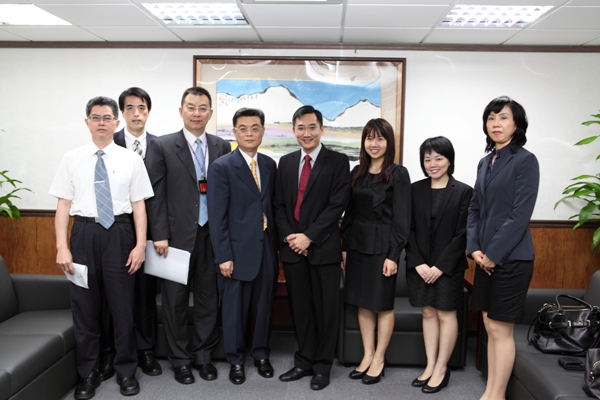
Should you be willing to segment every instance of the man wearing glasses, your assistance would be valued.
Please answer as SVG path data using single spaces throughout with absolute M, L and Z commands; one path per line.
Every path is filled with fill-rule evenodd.
M 294 356 L 294 367 L 278 377 L 283 382 L 293 381 L 312 375 L 310 386 L 312 390 L 320 390 L 329 385 L 329 376 L 335 352 L 339 315 L 339 295 L 341 272 L 340 263 L 342 259 L 341 241 L 338 223 L 349 199 L 350 191 L 350 173 L 348 156 L 328 149 L 320 143 L 324 130 L 322 113 L 311 106 L 303 106 L 296 111 L 292 119 L 293 131 L 301 149 L 286 155 L 280 159 L 276 183 L 275 216 L 281 245 L 280 257 L 283 262 L 290 305 L 295 325 L 299 349 Z
M 101 382 L 98 370 L 100 349 L 101 319 L 103 301 L 107 300 L 109 311 L 113 315 L 115 355 L 114 364 L 121 393 L 127 396 L 139 393 L 139 384 L 135 377 L 138 362 L 135 344 L 133 306 L 134 273 L 139 269 L 145 258 L 147 224 L 144 200 L 154 195 L 142 159 L 137 155 L 113 143 L 113 134 L 119 123 L 117 119 L 118 108 L 114 100 L 104 97 L 95 97 L 87 103 L 85 121 L 92 135 L 92 143 L 71 151 L 64 156 L 49 193 L 58 198 L 55 225 L 57 244 L 57 266 L 69 274 L 75 274 L 74 263 L 86 266 L 88 289 L 71 283 L 71 297 L 75 334 L 77 368 L 81 379 L 75 388 L 74 399 L 91 399 Z M 69 247 L 66 242 L 70 216 L 75 216 Z
M 277 238 L 272 209 L 276 171 L 275 160 L 257 151 L 264 135 L 264 113 L 259 109 L 241 108 L 233 116 L 233 130 L 238 146 L 235 151 L 219 159 L 212 165 L 209 173 L 208 198 L 210 213 L 209 222 L 213 247 L 218 268 L 218 285 L 222 303 L 222 314 L 225 356 L 231 366 L 229 378 L 233 384 L 245 383 L 244 365 L 246 353 L 245 341 L 249 318 L 254 328 L 251 349 L 251 353 L 259 375 L 265 378 L 273 377 L 274 370 L 269 360 L 270 350 L 269 340 L 273 310 L 273 302 L 277 280 Z
M 211 353 L 218 341 L 217 319 L 218 313 L 218 298 L 215 265 L 209 236 L 207 199 L 206 195 L 208 170 L 211 164 L 219 157 L 231 151 L 230 143 L 204 131 L 213 113 L 210 93 L 202 87 L 191 87 L 184 92 L 179 110 L 180 115 L 183 120 L 184 128 L 178 132 L 162 136 L 150 142 L 146 157 L 146 166 L 156 196 L 148 204 L 148 221 L 154 247 L 158 254 L 167 257 L 169 246 L 191 252 L 188 283 L 184 285 L 168 280 L 162 280 L 161 292 L 166 336 L 169 347 L 169 359 L 174 369 L 176 382 L 189 385 L 195 381 L 191 368 L 198 369 L 203 380 L 217 380 L 217 371 L 211 361 Z M 189 343 L 187 331 L 188 323 L 189 291 L 193 287 L 194 310 L 193 319 L 194 333 L 192 343 Z

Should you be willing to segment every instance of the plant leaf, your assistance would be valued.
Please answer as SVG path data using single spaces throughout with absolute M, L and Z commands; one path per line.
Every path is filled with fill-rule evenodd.
M 600 242 L 600 227 L 598 228 L 597 228 L 593 235 L 593 237 L 591 249 L 592 251 L 597 247 Z M 599 251 L 600 253 L 600 248 Z
M 575 146 L 584 145 L 591 143 L 596 140 L 599 136 L 597 134 L 596 136 L 592 136 L 581 140 L 579 142 L 575 143 Z M 590 122 L 596 122 L 596 121 L 587 121 Z M 597 121 L 599 124 L 600 122 L 600 121 Z

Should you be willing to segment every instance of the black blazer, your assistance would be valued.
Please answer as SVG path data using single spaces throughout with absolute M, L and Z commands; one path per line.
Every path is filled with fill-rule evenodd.
M 292 251 L 284 240 L 287 236 L 293 233 L 303 233 L 313 241 L 308 249 L 308 260 L 312 265 L 341 263 L 341 241 L 339 227 L 339 221 L 349 199 L 350 189 L 350 171 L 348 157 L 344 154 L 330 150 L 323 145 L 314 164 L 307 185 L 301 207 L 299 222 L 294 219 L 294 211 L 296 203 L 299 180 L 300 150 L 287 154 L 280 159 L 277 172 L 275 206 L 275 221 L 281 242 L 280 257 L 283 262 L 291 263 L 298 262 L 302 256 Z
M 427 178 L 412 184 L 412 205 L 413 209 L 410 239 L 406 249 L 407 268 L 413 268 L 424 263 L 430 267 L 435 266 L 446 274 L 450 275 L 457 271 L 463 271 L 468 268 L 465 252 L 466 244 L 466 231 L 468 208 L 473 192 L 473 188 L 450 177 L 437 210 L 436 215 L 433 237 L 436 249 L 431 253 L 431 207 L 432 203 L 431 184 L 431 179 Z
M 276 230 L 273 215 L 273 200 L 275 187 L 276 167 L 275 160 L 258 152 L 257 160 L 260 177 L 260 192 L 249 167 L 238 148 L 232 152 L 220 158 L 213 163 L 209 171 L 207 196 L 208 200 L 210 235 L 218 271 L 218 264 L 231 260 L 235 261 L 232 278 L 244 281 L 251 281 L 255 279 L 261 267 L 263 257 L 263 214 L 267 219 L 267 230 L 272 252 L 270 259 L 271 265 L 264 265 L 263 268 L 271 268 L 276 271 L 278 267 L 276 263 L 278 246 Z
M 124 128 L 119 131 L 114 133 L 113 139 L 115 143 L 116 144 L 122 147 L 126 148 L 126 143 L 124 133 L 124 129 L 126 128 Z M 157 138 L 158 137 L 147 132 L 146 135 L 146 152 L 148 152 L 148 149 L 151 141 Z
M 509 152 L 498 159 L 486 184 L 485 176 L 493 155 L 491 152 L 479 162 L 476 182 L 473 197 L 469 207 L 467 231 L 467 255 L 479 250 L 498 265 L 502 265 L 505 261 L 518 260 L 534 260 L 534 249 L 529 227 L 529 222 L 534 209 L 539 187 L 539 166 L 536 156 L 523 148 L 519 148 L 515 153 Z
M 365 254 L 386 254 L 386 258 L 398 263 L 401 253 L 409 238 L 411 215 L 410 195 L 411 191 L 410 177 L 405 167 L 394 164 L 388 182 L 374 182 L 367 188 L 364 180 L 360 183 L 361 189 L 368 189 L 373 197 L 363 196 L 357 197 L 353 187 L 351 197 L 345 213 L 341 228 L 343 250 L 352 249 Z M 351 183 L 359 170 L 356 165 L 351 174 Z M 386 202 L 386 198 L 391 198 L 391 202 Z
M 189 147 L 182 130 L 178 132 L 158 137 L 150 142 L 148 147 L 145 161 L 147 170 L 154 190 L 154 196 L 146 201 L 149 228 L 154 241 L 168 239 L 170 246 L 191 252 L 194 247 L 197 232 L 199 209 L 199 200 L 198 183 L 193 160 Z M 212 134 L 206 134 L 207 139 L 209 166 L 219 157 L 231 151 L 230 143 Z

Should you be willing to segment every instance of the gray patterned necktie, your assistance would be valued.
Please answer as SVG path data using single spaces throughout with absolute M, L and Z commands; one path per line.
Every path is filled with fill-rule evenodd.
M 114 222 L 114 217 L 113 206 L 108 176 L 105 164 L 102 157 L 105 154 L 103 150 L 99 150 L 96 152 L 98 159 L 95 168 L 94 184 L 98 217 L 98 222 L 106 229 L 110 228 Z
M 144 159 L 141 143 L 136 139 L 133 143 L 133 145 L 132 150 L 138 154 Z
M 205 157 L 204 153 L 202 149 L 202 142 L 198 137 L 195 141 L 196 147 L 195 151 L 197 160 L 199 165 L 196 165 L 196 172 L 198 180 L 205 179 L 207 178 L 204 175 L 200 166 L 204 167 L 205 163 Z M 200 201 L 199 218 L 198 222 L 200 226 L 204 226 L 208 220 L 207 205 L 207 198 L 205 193 L 200 193 Z

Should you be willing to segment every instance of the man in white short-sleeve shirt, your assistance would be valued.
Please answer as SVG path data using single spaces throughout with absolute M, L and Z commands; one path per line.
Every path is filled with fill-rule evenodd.
M 55 225 L 57 241 L 57 265 L 65 272 L 74 274 L 73 262 L 88 267 L 88 290 L 71 283 L 71 297 L 75 334 L 77 368 L 81 379 L 76 388 L 74 395 L 75 399 L 89 399 L 94 396 L 96 387 L 100 386 L 100 377 L 98 372 L 102 310 L 102 302 L 106 299 L 113 318 L 116 356 L 114 366 L 122 395 L 134 395 L 140 392 L 139 384 L 135 377 L 137 362 L 133 317 L 133 292 L 135 275 L 145 258 L 147 220 L 144 200 L 154 195 L 142 159 L 136 154 L 113 143 L 113 134 L 119 123 L 117 118 L 118 108 L 115 101 L 106 97 L 96 97 L 87 102 L 85 122 L 92 136 L 92 143 L 68 152 L 64 157 L 50 189 L 49 193 L 58 198 Z M 67 238 L 70 215 L 75 219 L 68 247 Z

